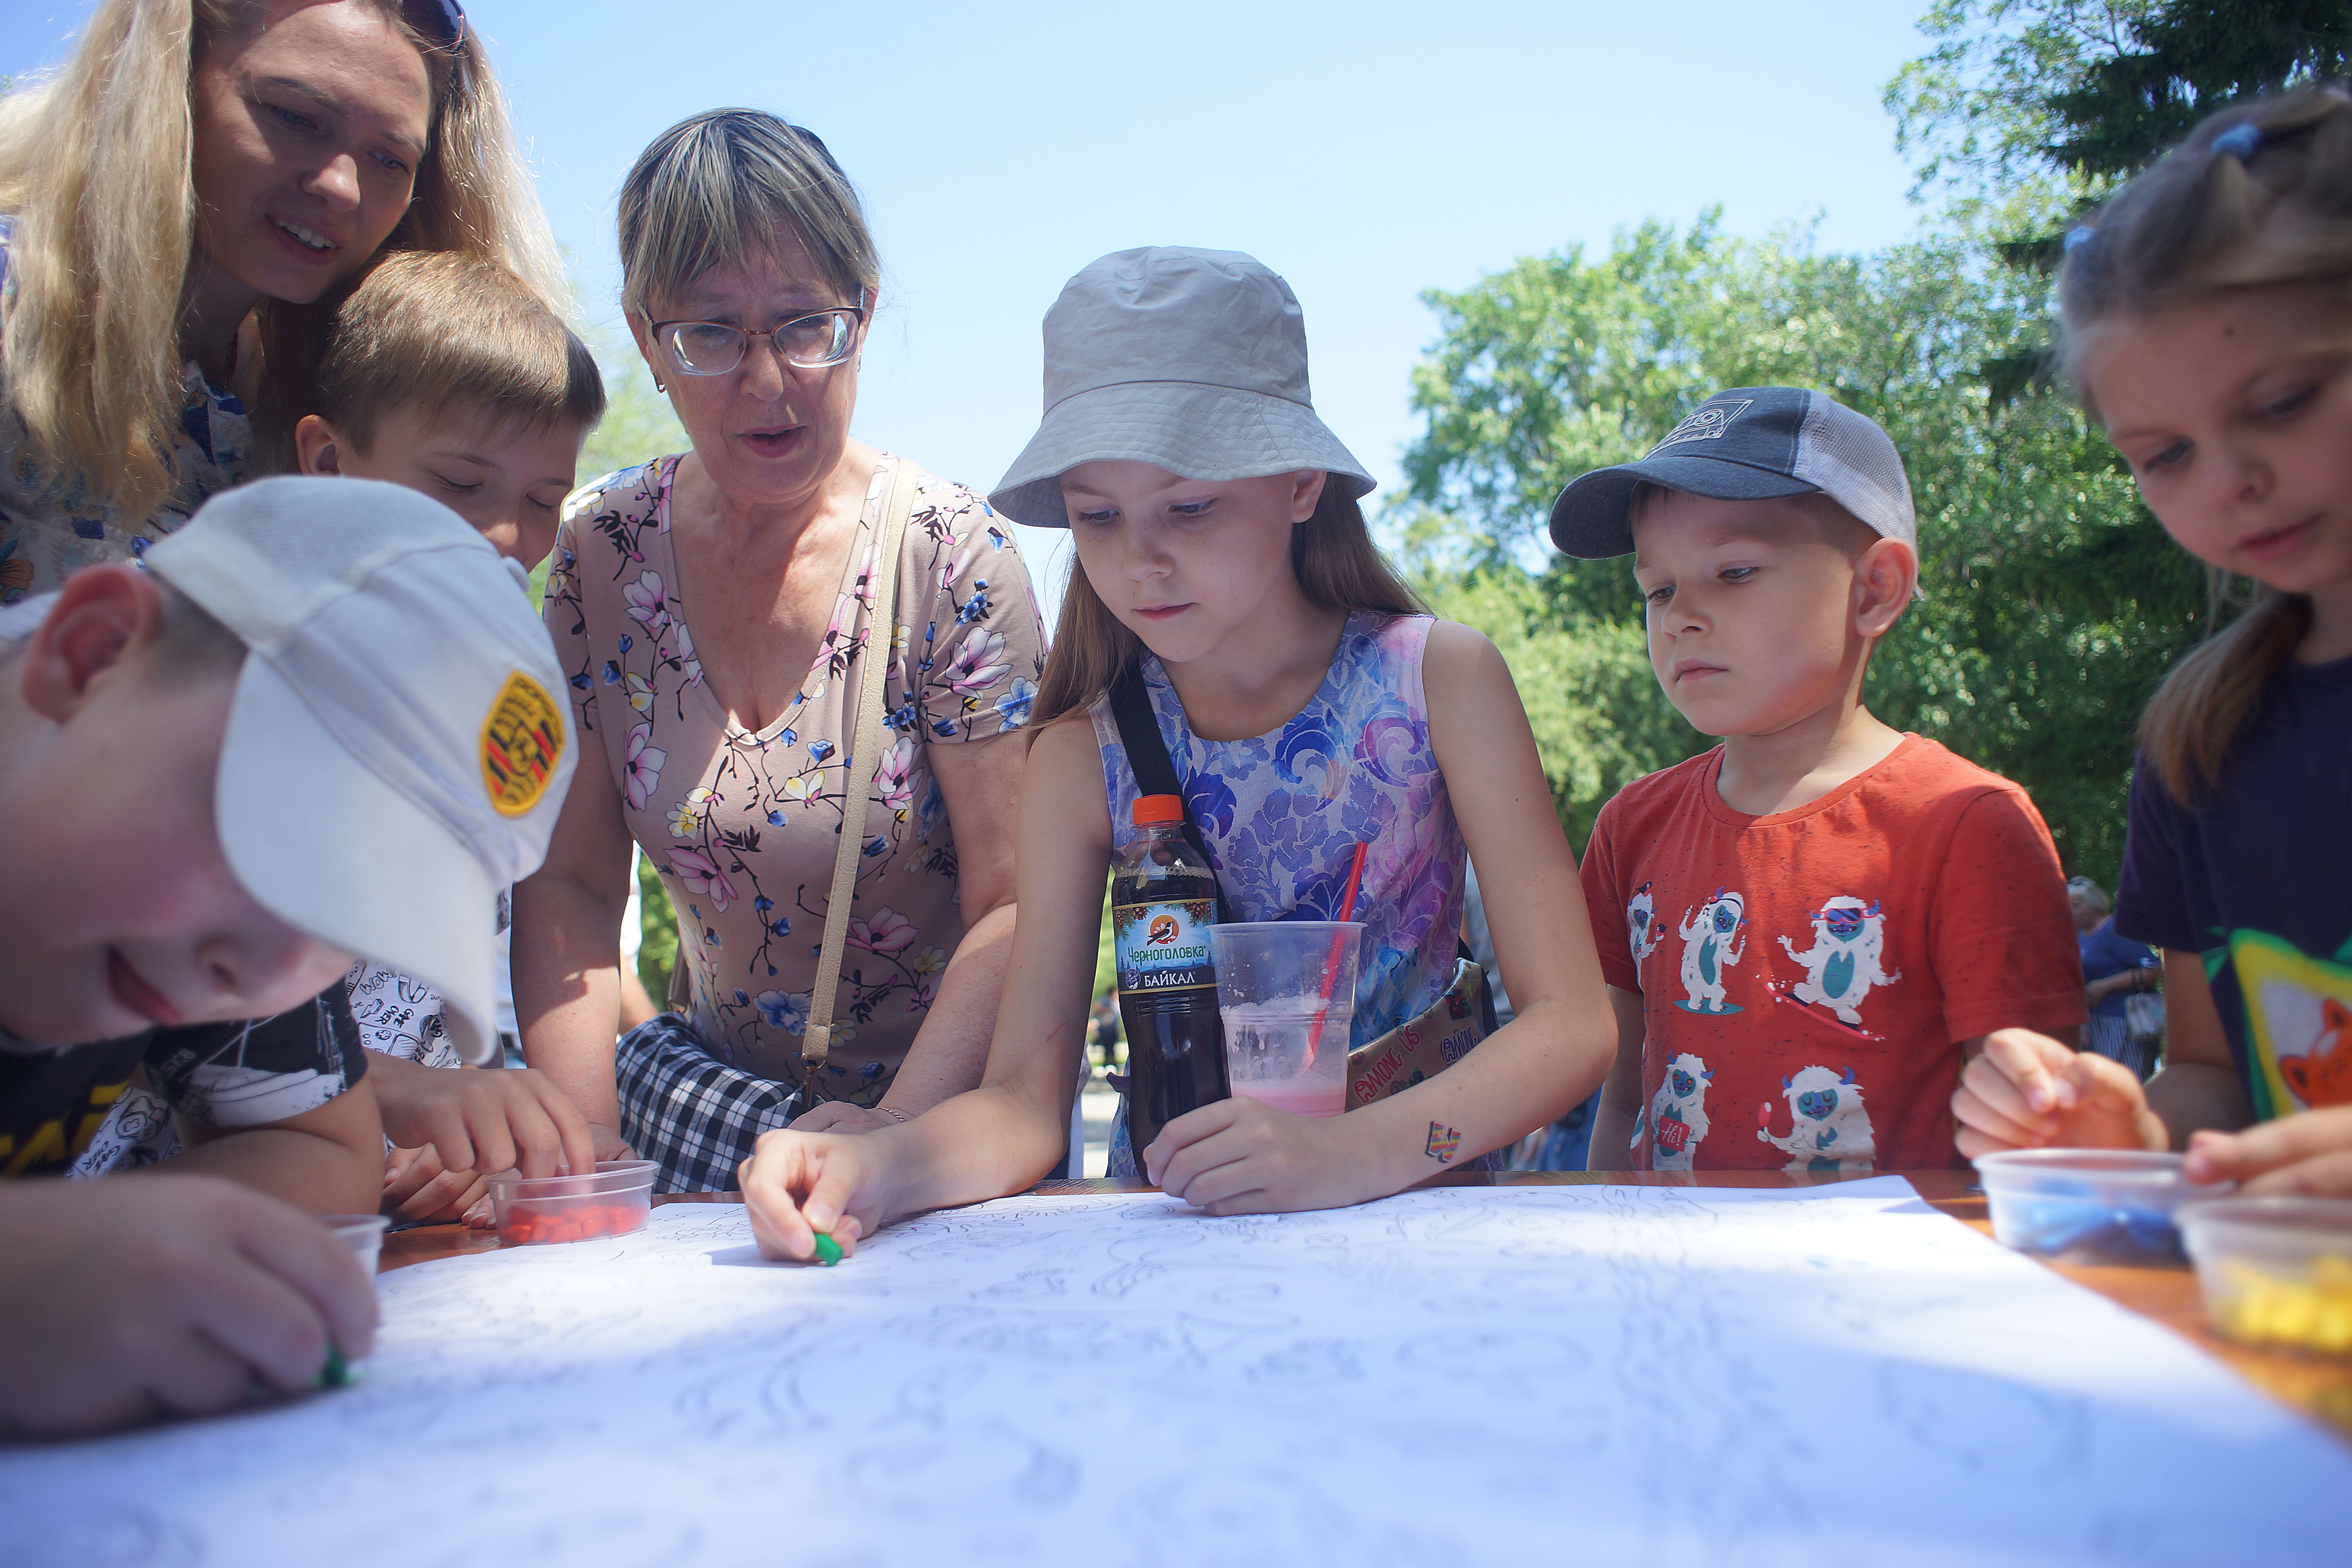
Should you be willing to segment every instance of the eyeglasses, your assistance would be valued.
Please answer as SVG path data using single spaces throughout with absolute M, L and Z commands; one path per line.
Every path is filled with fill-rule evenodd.
M 654 322 L 651 329 L 681 374 L 714 377 L 733 372 L 744 360 L 752 338 L 767 337 L 786 363 L 803 369 L 826 368 L 845 362 L 854 353 L 866 306 L 835 307 L 790 320 L 760 332 L 719 322 L 683 321 Z
M 454 51 L 461 45 L 466 36 L 467 23 L 464 11 L 456 0 L 400 0 L 399 11 L 404 22 L 428 43 L 438 48 Z

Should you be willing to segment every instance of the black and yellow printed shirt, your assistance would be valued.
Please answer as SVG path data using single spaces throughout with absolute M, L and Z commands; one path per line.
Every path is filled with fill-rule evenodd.
M 221 1128 L 274 1123 L 324 1105 L 359 1082 L 366 1070 L 358 1031 L 341 981 L 312 1001 L 267 1019 L 159 1029 L 114 1040 L 59 1048 L 0 1037 L 0 1177 L 64 1172 L 81 1162 L 100 1132 L 134 1141 L 155 1130 L 109 1123 L 126 1096 L 136 1096 L 140 1071 L 171 1112 Z

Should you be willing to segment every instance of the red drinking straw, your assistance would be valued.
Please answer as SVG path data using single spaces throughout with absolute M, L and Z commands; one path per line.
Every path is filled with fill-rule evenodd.
M 1321 996 L 1322 1006 L 1315 1019 L 1304 1064 L 1311 1068 L 1315 1059 L 1336 983 L 1339 964 L 1344 953 L 1345 931 L 1335 933 L 1327 965 L 1327 974 Z M 1341 923 L 1351 920 L 1369 844 L 1360 841 L 1354 848 L 1347 886 L 1339 916 Z

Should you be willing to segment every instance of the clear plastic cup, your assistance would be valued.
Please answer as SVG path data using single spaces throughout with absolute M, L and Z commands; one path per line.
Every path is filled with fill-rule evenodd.
M 2227 1198 L 2184 1207 L 2179 1218 L 2189 1252 L 2196 1265 L 2208 1317 L 2217 1333 L 2242 1342 L 2335 1357 L 2352 1357 L 2352 1199 L 2280 1197 Z
M 1342 1113 L 1362 922 L 1279 921 L 1220 924 L 1210 930 L 1231 1093 L 1306 1116 L 1334 1116 Z
M 382 1240 L 391 1221 L 381 1214 L 365 1215 L 338 1215 L 320 1216 L 320 1222 L 353 1253 L 370 1277 L 378 1273 Z
M 2049 1148 L 2005 1151 L 1978 1157 L 1974 1163 L 1989 1201 L 1995 1238 L 2016 1250 L 2085 1264 L 2172 1265 L 2185 1262 L 2174 1213 L 2192 1199 L 2227 1194 L 2229 1185 L 2196 1186 L 2183 1175 L 2181 1156 L 2174 1153 L 2105 1149 Z
M 526 1245 L 590 1239 L 631 1233 L 646 1224 L 656 1166 L 652 1161 L 599 1162 L 593 1173 L 527 1178 L 511 1170 L 488 1178 L 501 1245 Z

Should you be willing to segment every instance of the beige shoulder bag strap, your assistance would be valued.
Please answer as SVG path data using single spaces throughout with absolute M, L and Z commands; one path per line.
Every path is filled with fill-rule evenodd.
M 887 676 L 897 624 L 897 588 L 903 535 L 914 504 L 916 486 L 910 461 L 894 457 L 892 480 L 883 514 L 868 589 L 867 637 L 855 731 L 850 753 L 845 757 L 844 816 L 802 1057 L 808 1068 L 824 1066 L 829 1054 L 837 986 L 852 907 L 869 794 L 883 744 Z

